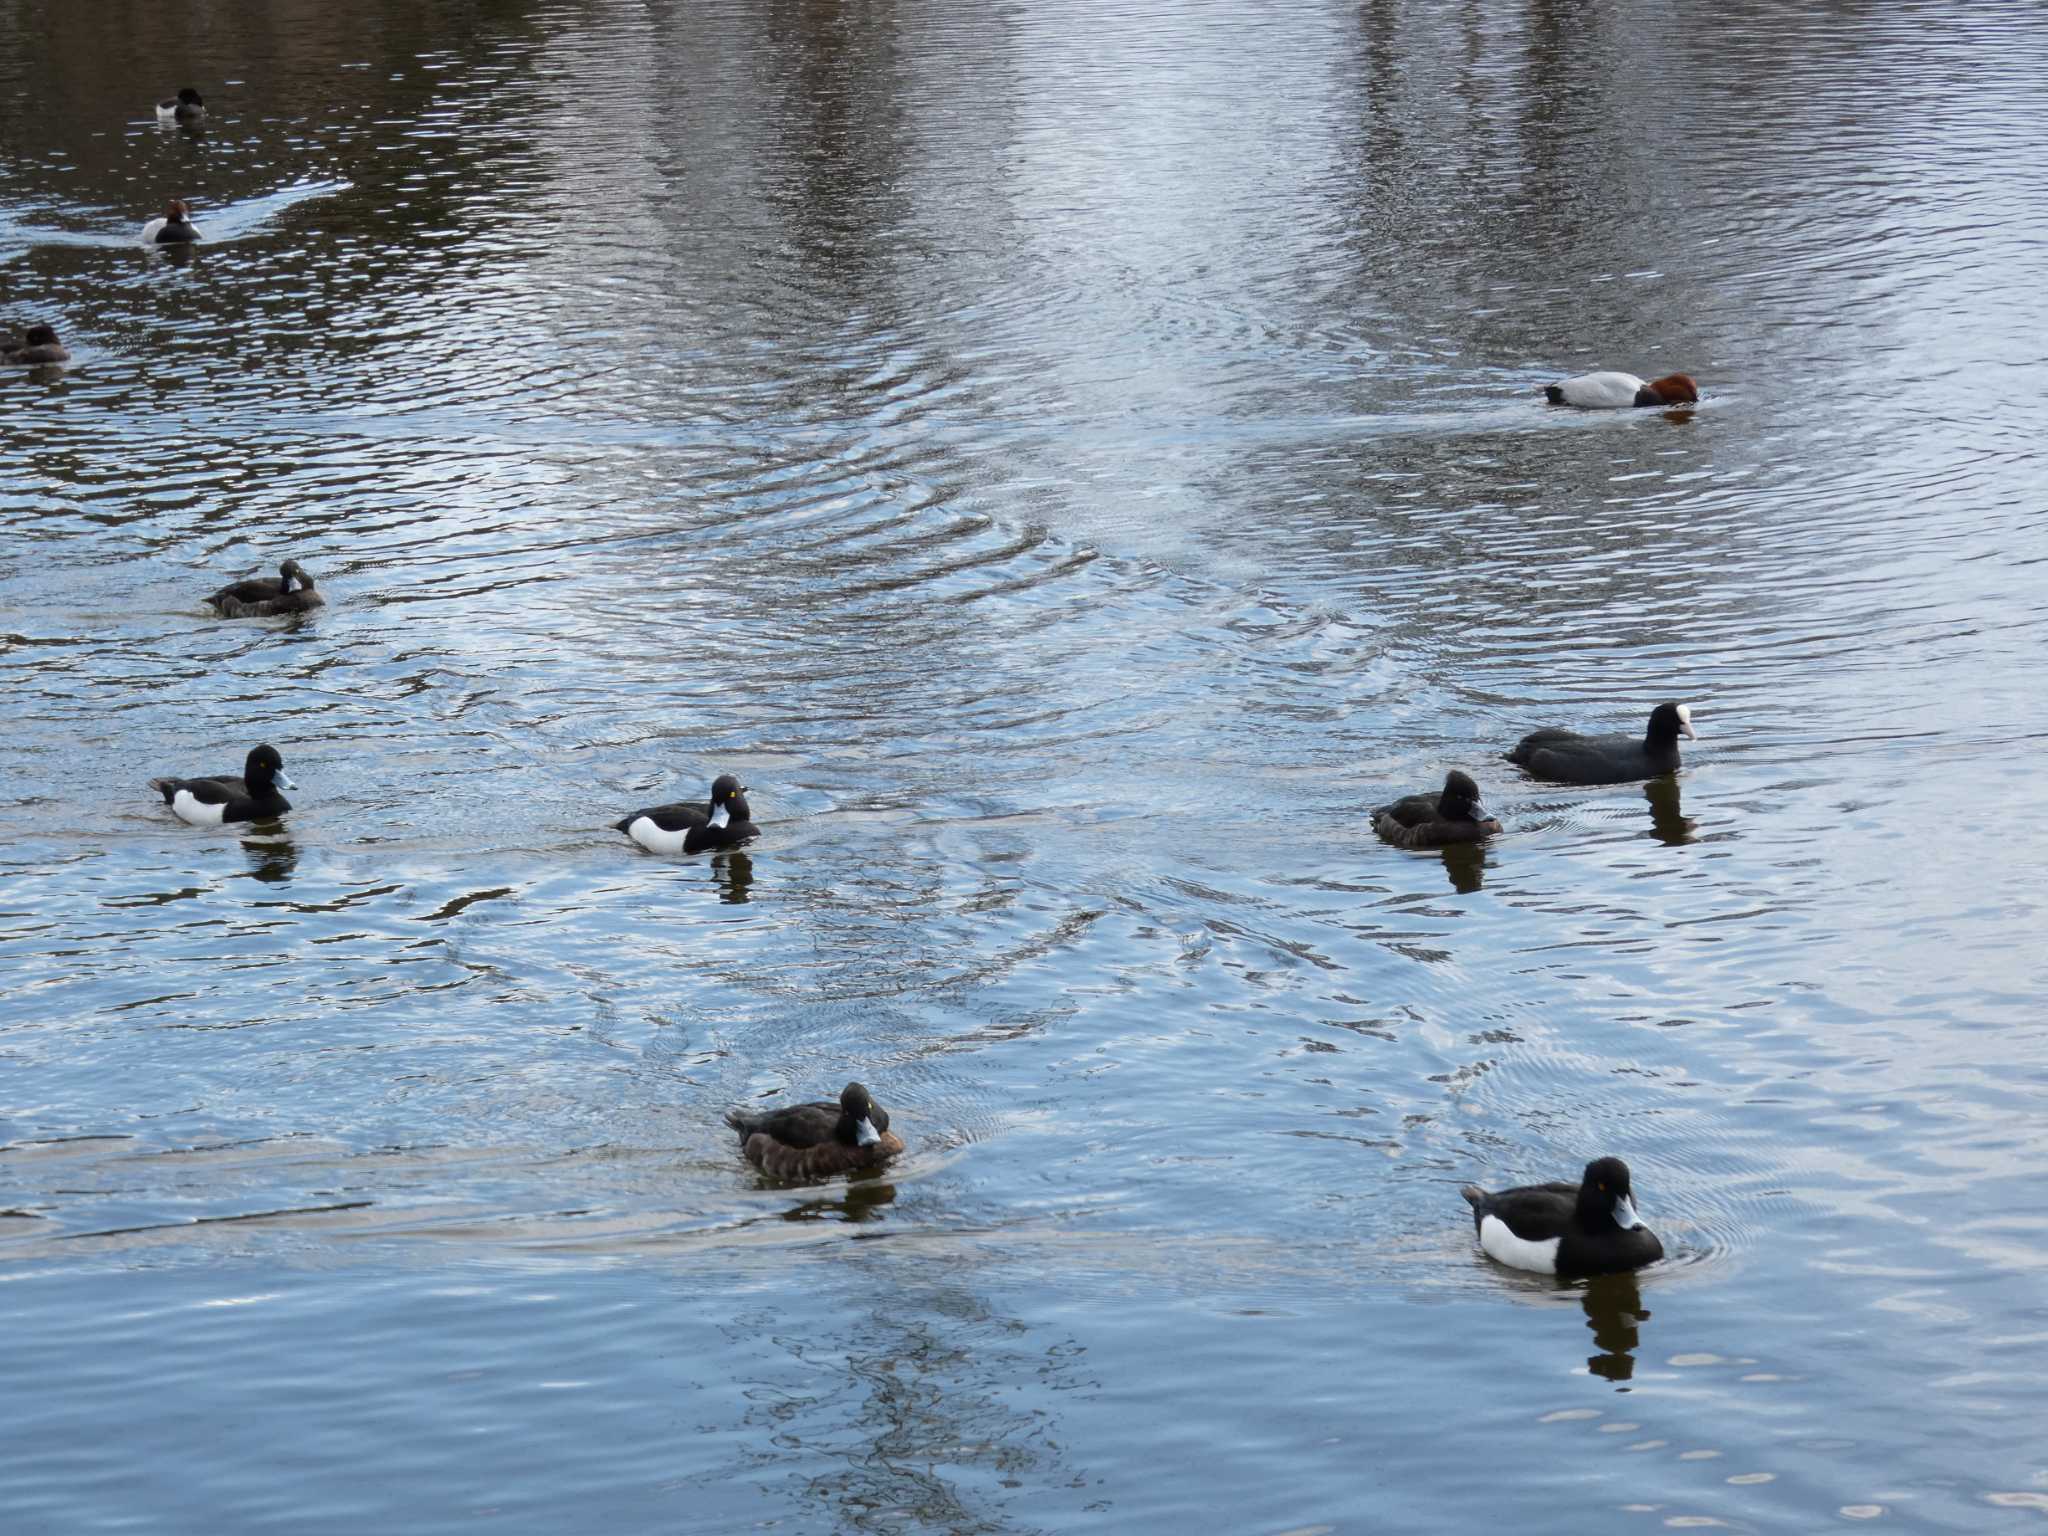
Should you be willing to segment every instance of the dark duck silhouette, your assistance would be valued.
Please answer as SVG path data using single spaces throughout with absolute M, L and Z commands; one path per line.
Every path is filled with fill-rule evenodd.
M 181 820 L 196 826 L 217 826 L 223 823 L 275 819 L 292 808 L 278 789 L 295 787 L 283 772 L 279 753 L 266 743 L 248 752 L 243 774 L 194 778 L 162 777 L 149 781 Z
M 860 1082 L 849 1082 L 836 1103 L 824 1100 L 762 1113 L 733 1109 L 724 1118 L 740 1134 L 744 1157 L 773 1177 L 792 1179 L 823 1178 L 880 1168 L 904 1150 L 902 1140 L 889 1130 L 889 1117 Z
M 674 803 L 634 811 L 612 825 L 651 853 L 673 855 L 736 847 L 758 836 L 760 829 L 752 822 L 745 787 L 734 775 L 720 775 L 713 783 L 708 804 Z
M 278 579 L 254 578 L 230 584 L 204 599 L 220 616 L 234 618 L 299 613 L 323 606 L 324 600 L 313 579 L 295 559 L 282 562 Z
M 1505 757 L 1539 778 L 1563 783 L 1593 785 L 1641 780 L 1677 771 L 1681 765 L 1677 743 L 1680 736 L 1697 740 L 1688 705 L 1666 702 L 1653 709 L 1644 735 L 1639 738 L 1620 733 L 1587 736 L 1563 728 L 1545 728 L 1526 735 Z
M 1512 1267 L 1556 1275 L 1584 1275 L 1634 1270 L 1663 1257 L 1662 1242 L 1641 1223 L 1633 1204 L 1629 1169 L 1621 1159 L 1605 1156 L 1588 1164 L 1579 1185 L 1560 1182 L 1518 1187 L 1492 1193 L 1467 1185 L 1460 1192 L 1472 1207 L 1480 1247 L 1489 1256 Z
M 1491 818 L 1481 800 L 1477 783 L 1460 769 L 1448 773 L 1441 793 L 1410 795 L 1375 810 L 1373 824 L 1379 836 L 1397 846 L 1410 849 L 1436 848 L 1447 844 L 1479 842 L 1503 830 L 1500 821 Z

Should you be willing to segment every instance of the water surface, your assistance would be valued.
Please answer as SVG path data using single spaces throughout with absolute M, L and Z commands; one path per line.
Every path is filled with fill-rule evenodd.
M 740 1529 L 951 1531 L 1638 1529 L 2033 1529 L 2047 1506 L 2043 1175 L 2041 656 L 2044 36 L 2034 11 L 1521 6 L 1045 7 L 526 4 L 64 8 L 0 6 L 0 324 L 57 323 L 76 363 L 0 377 L 0 685 L 13 752 L 0 799 L 0 1386 L 13 1408 L 0 1473 L 9 1530 Z M 1556 1286 L 1481 1259 L 1457 1187 L 1565 1176 L 1598 1153 L 1624 1155 L 1671 1258 L 1640 1277 Z M 888 1178 L 789 1190 L 752 1178 L 719 1118 L 734 1101 L 829 1094 L 860 1076 L 911 1144 Z M 1661 698 L 1690 700 L 1702 737 L 1677 780 L 1590 790 L 1532 784 L 1497 755 L 1536 724 L 1634 728 Z M 301 787 L 283 825 L 208 833 L 174 823 L 144 781 L 228 769 L 267 739 Z M 608 824 L 738 772 L 768 833 L 743 855 L 650 859 Z M 1372 838 L 1371 807 L 1467 766 L 1511 831 L 1483 853 L 1403 854 Z M 1544 407 L 1541 383 L 1599 366 L 1699 377 L 1698 410 L 1581 415 Z M 305 621 L 220 623 L 197 598 L 294 554 L 330 595 Z M 206 242 L 180 259 L 133 237 L 172 194 L 190 198 Z M 150 103 L 192 82 L 211 106 L 203 132 L 157 126 Z

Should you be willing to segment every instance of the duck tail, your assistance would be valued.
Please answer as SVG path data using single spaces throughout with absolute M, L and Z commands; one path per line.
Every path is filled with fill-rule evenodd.
M 724 1117 L 725 1122 L 740 1135 L 743 1141 L 750 1136 L 755 1128 L 755 1117 L 744 1110 L 733 1108 L 726 1111 Z
M 1488 1197 L 1484 1191 L 1474 1185 L 1461 1186 L 1460 1193 L 1476 1211 L 1485 1203 Z

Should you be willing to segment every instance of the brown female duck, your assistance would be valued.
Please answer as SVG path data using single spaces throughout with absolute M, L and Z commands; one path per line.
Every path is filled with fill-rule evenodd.
M 741 1136 L 744 1157 L 777 1179 L 813 1179 L 876 1170 L 903 1151 L 904 1143 L 889 1130 L 889 1117 L 860 1082 L 849 1082 L 836 1103 L 824 1101 L 791 1106 L 764 1113 L 735 1109 L 727 1112 L 726 1120 Z

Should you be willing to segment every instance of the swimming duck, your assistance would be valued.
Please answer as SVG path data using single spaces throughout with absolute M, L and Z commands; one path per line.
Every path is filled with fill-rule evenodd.
M 296 787 L 283 772 L 279 753 L 266 743 L 249 751 L 243 776 L 224 775 L 193 779 L 166 777 L 149 781 L 181 820 L 195 826 L 218 826 L 223 823 L 275 819 L 291 809 L 290 803 L 277 790 Z
M 205 121 L 206 111 L 202 96 L 193 88 L 189 86 L 180 89 L 175 98 L 157 102 L 156 115 L 160 124 L 173 122 L 190 125 Z
M 147 221 L 143 227 L 140 238 L 144 244 L 176 244 L 196 242 L 200 237 L 190 218 L 190 206 L 183 199 L 173 198 L 166 202 L 164 216 Z
M 1688 705 L 1666 702 L 1652 710 L 1645 733 L 1640 739 L 1621 733 L 1588 736 L 1560 728 L 1546 728 L 1528 734 L 1505 757 L 1540 778 L 1563 783 L 1590 785 L 1641 780 L 1677 771 L 1681 766 L 1677 743 L 1680 735 L 1697 740 Z
M 317 589 L 314 581 L 296 560 L 286 560 L 281 565 L 279 579 L 254 578 L 234 583 L 203 599 L 223 617 L 270 616 L 303 612 L 324 605 L 324 597 Z
M 1603 371 L 1585 374 L 1545 387 L 1549 403 L 1589 409 L 1611 409 L 1665 406 L 1698 402 L 1696 381 L 1684 373 L 1671 374 L 1653 381 L 1646 381 L 1632 374 L 1616 371 Z
M 1440 794 L 1425 793 L 1408 796 L 1375 810 L 1373 824 L 1376 831 L 1385 840 L 1405 849 L 1426 849 L 1453 843 L 1475 843 L 1502 831 L 1501 823 L 1488 815 L 1475 780 L 1460 770 L 1449 771 Z
M 64 362 L 70 360 L 70 353 L 59 341 L 55 329 L 47 324 L 36 324 L 27 328 L 22 339 L 0 338 L 0 362 L 17 365 L 38 365 Z
M 634 811 L 613 825 L 649 852 L 668 855 L 736 847 L 759 835 L 745 797 L 746 788 L 734 775 L 721 775 L 713 782 L 708 807 L 687 803 L 675 803 Z
M 745 1158 L 777 1178 L 821 1178 L 878 1168 L 904 1151 L 903 1141 L 889 1130 L 889 1117 L 858 1081 L 848 1083 L 836 1104 L 824 1101 L 793 1106 L 761 1114 L 738 1109 L 727 1111 L 726 1122 L 740 1133 Z
M 1654 1262 L 1664 1256 L 1661 1241 L 1641 1223 L 1633 1205 L 1629 1169 L 1619 1158 L 1604 1157 L 1587 1164 L 1580 1185 L 1558 1182 L 1513 1188 L 1491 1194 L 1468 1184 L 1460 1192 L 1472 1207 L 1480 1247 L 1489 1256 L 1512 1267 L 1555 1275 L 1583 1275 L 1631 1270 Z

